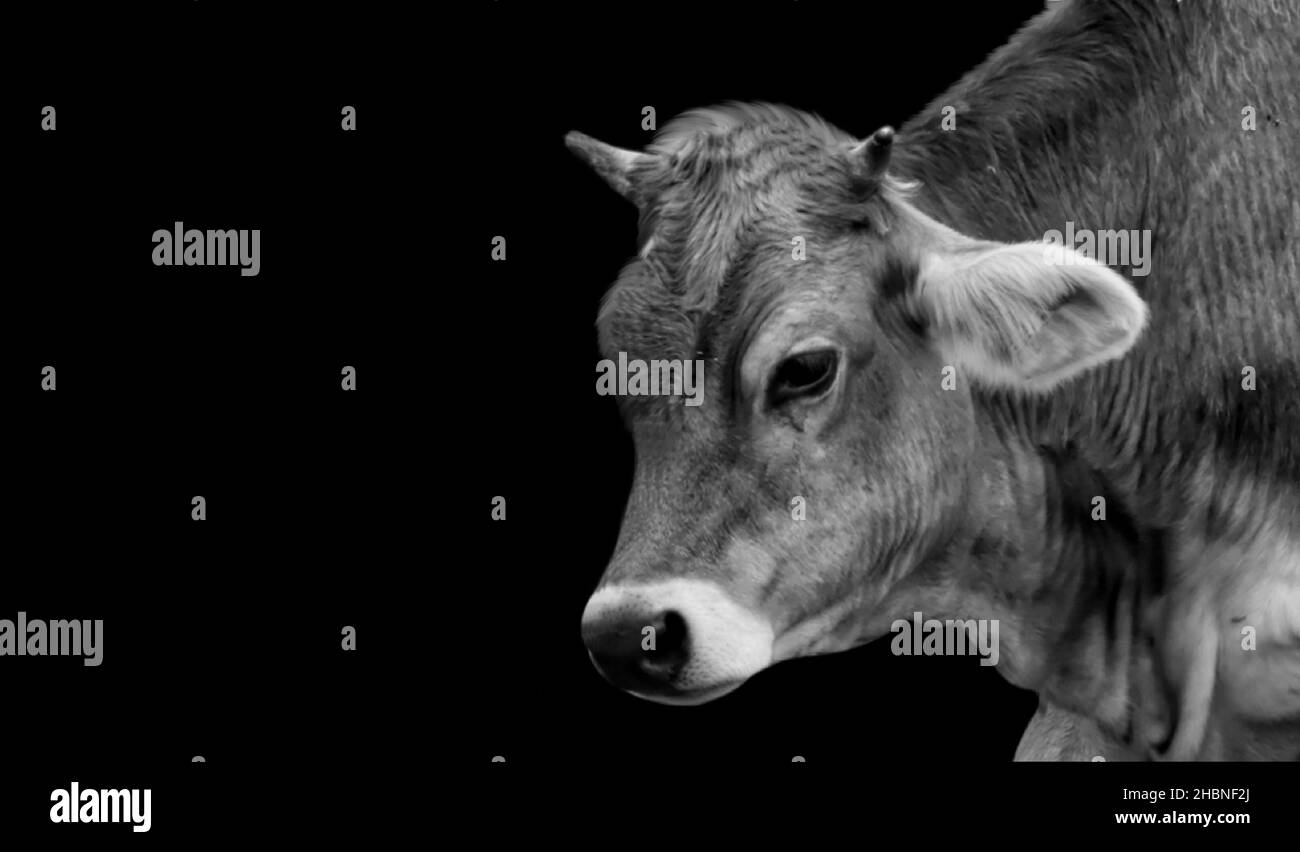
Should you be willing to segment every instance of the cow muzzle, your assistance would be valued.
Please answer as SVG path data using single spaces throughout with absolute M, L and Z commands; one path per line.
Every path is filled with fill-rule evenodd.
M 604 586 L 588 600 L 582 619 L 582 636 L 596 667 L 609 682 L 639 697 L 661 703 L 681 705 L 701 704 L 726 694 L 772 662 L 774 634 L 770 621 L 734 601 L 719 587 L 709 582 L 679 578 L 650 584 Z

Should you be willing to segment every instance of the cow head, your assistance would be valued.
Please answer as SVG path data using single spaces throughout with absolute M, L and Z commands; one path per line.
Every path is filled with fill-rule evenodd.
M 618 401 L 635 442 L 637 471 L 616 550 L 582 617 L 583 637 L 598 669 L 613 683 L 640 696 L 668 703 L 695 704 L 722 695 L 774 661 L 842 650 L 885 634 L 887 597 L 961 525 L 979 454 L 979 427 L 971 384 L 1038 392 L 1127 351 L 1145 323 L 1146 307 L 1124 278 L 1068 248 L 1044 243 L 1004 244 L 971 239 L 928 217 L 908 202 L 910 187 L 887 173 L 893 135 L 887 128 L 860 142 L 808 115 L 760 104 L 689 113 L 668 125 L 646 152 L 625 151 L 572 132 L 567 145 L 641 211 L 641 248 L 604 299 L 597 324 L 606 358 L 703 361 L 704 404 L 692 408 L 681 396 L 624 396 Z

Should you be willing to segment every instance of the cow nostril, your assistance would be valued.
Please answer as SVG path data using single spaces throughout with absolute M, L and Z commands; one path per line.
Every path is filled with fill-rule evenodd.
M 683 661 L 686 655 L 688 635 L 687 623 L 679 611 L 669 610 L 660 614 L 652 626 L 655 628 L 653 647 L 646 649 L 645 654 L 648 663 L 658 666 L 675 665 Z
M 632 692 L 657 693 L 668 689 L 690 655 L 690 634 L 686 618 L 680 611 L 662 610 L 654 614 L 622 612 L 612 617 L 594 619 L 583 626 L 584 639 L 597 667 L 609 681 Z

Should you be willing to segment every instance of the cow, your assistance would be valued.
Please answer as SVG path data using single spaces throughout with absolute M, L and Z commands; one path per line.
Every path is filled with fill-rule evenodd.
M 635 474 L 616 548 L 582 615 L 582 638 L 598 670 L 613 684 L 650 701 L 689 705 L 717 699 L 775 662 L 847 649 L 886 636 L 897 618 L 987 619 L 1000 625 L 998 672 L 1040 699 L 1015 759 L 1199 760 L 1300 758 L 1300 178 L 1300 8 L 1266 0 L 1076 0 L 1053 5 L 895 134 L 887 126 L 860 140 L 812 114 L 779 105 L 734 103 L 688 112 L 665 125 L 645 151 L 624 150 L 572 131 L 566 145 L 640 211 L 637 251 L 603 299 L 596 326 L 603 355 L 702 361 L 705 404 L 692 408 L 670 394 L 618 397 L 636 452 Z M 1103 258 L 1052 236 L 1068 228 L 1118 230 L 1151 235 L 1149 259 Z

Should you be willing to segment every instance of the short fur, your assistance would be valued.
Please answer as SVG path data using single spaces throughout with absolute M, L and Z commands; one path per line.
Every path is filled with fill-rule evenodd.
M 610 182 L 641 206 L 643 252 L 606 296 L 598 321 L 602 349 L 642 357 L 704 357 L 711 404 L 693 413 L 648 402 L 631 417 L 639 468 L 618 548 L 602 584 L 705 575 L 774 623 L 776 658 L 835 650 L 878 637 L 902 613 L 998 618 L 1003 624 L 1003 675 L 1041 694 L 1044 704 L 1019 753 L 1024 758 L 1297 758 L 1300 754 L 1300 254 L 1300 133 L 1272 122 L 1300 112 L 1300 11 L 1264 0 L 1174 3 L 1157 0 L 1072 0 L 1045 13 L 899 132 L 891 173 L 868 180 L 848 154 L 858 142 L 816 117 L 773 105 L 731 105 L 684 115 L 636 157 L 576 146 L 591 163 L 629 162 Z M 1149 228 L 1155 234 L 1151 276 L 1128 281 L 1098 266 L 1044 267 L 1019 251 L 1070 220 L 1079 228 Z M 773 411 L 755 400 L 787 346 L 815 331 L 843 342 L 847 364 L 827 400 Z M 939 368 L 956 363 L 968 384 L 953 394 L 938 389 Z M 798 493 L 818 509 L 791 524 L 788 503 Z M 1242 130 L 1242 106 L 1257 110 L 1258 130 Z M 1257 651 L 1242 649 L 1241 627 L 1257 632 Z M 945 106 L 956 107 L 956 130 L 941 130 Z M 805 261 L 790 259 L 796 237 L 808 247 Z M 1242 388 L 1244 367 L 1255 371 L 1257 390 Z M 1093 520 L 1096 497 L 1105 499 L 1105 520 Z

